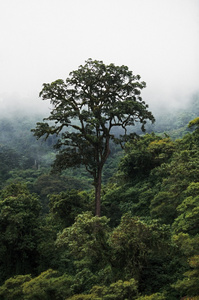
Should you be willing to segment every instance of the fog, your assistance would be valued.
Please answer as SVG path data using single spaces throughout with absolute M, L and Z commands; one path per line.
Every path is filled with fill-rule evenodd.
M 23 112 L 28 110 L 32 113 L 48 110 L 50 106 L 42 101 L 38 96 L 43 84 L 60 78 L 65 79 L 71 71 L 76 69 L 89 58 L 100 60 L 107 64 L 126 65 L 136 74 L 140 74 L 143 81 L 147 82 L 147 87 L 143 92 L 143 99 L 148 103 L 151 110 L 180 106 L 190 102 L 191 97 L 199 91 L 199 0 L 70 0 L 9 0 L 0 2 L 0 37 L 1 41 L 0 54 L 0 97 L 1 113 L 5 114 L 21 110 Z

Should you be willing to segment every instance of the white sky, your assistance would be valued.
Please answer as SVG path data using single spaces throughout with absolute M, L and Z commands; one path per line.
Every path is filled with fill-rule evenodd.
M 11 105 L 16 106 L 20 103 L 32 105 L 37 103 L 38 110 L 42 109 L 43 101 L 37 97 L 43 84 L 60 78 L 65 79 L 69 73 L 90 58 L 102 60 L 107 64 L 126 65 L 136 74 L 140 74 L 143 80 L 147 82 L 147 87 L 143 93 L 143 99 L 152 106 L 167 105 L 188 100 L 199 88 L 199 0 L 194 0 L 0 0 L 0 98 L 1 110 L 4 108 L 9 109 Z

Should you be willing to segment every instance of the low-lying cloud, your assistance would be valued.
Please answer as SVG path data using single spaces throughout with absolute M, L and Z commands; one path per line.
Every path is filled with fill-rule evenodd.
M 140 74 L 143 80 L 147 82 L 147 87 L 143 92 L 143 98 L 150 106 L 152 110 L 163 107 L 181 106 L 189 102 L 193 94 L 197 93 L 199 89 L 198 81 L 199 75 L 199 0 L 169 0 L 165 1 L 155 0 L 108 0 L 85 1 L 77 0 L 71 1 L 59 0 L 55 2 L 50 0 L 20 1 L 11 0 L 0 3 L 0 25 L 1 35 L 0 62 L 1 66 L 0 75 L 0 95 L 1 113 L 27 109 L 33 112 L 39 112 L 48 111 L 50 104 L 41 100 L 38 96 L 43 83 L 53 81 L 59 78 L 65 79 L 71 71 L 77 69 L 79 65 L 89 58 L 103 60 L 105 64 L 114 63 L 118 65 L 126 65 L 136 74 Z

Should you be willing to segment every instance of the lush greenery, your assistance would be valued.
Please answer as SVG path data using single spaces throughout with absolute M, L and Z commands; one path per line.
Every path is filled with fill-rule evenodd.
M 154 118 L 152 114 L 148 109 L 148 105 L 142 100 L 141 91 L 146 86 L 146 82 L 141 82 L 139 75 L 135 76 L 126 66 L 115 66 L 114 64 L 106 65 L 101 61 L 88 59 L 83 67 L 82 64 L 77 70 L 70 73 L 70 77 L 66 79 L 66 82 L 60 79 L 55 81 L 50 84 L 44 84 L 40 94 L 43 100 L 49 100 L 53 106 L 49 117 L 38 123 L 36 129 L 32 130 L 38 138 L 45 136 L 47 138 L 56 134 L 59 138 L 54 147 L 59 150 L 54 161 L 53 168 L 60 171 L 64 170 L 70 167 L 77 167 L 84 165 L 87 171 L 92 177 L 95 190 L 95 214 L 100 217 L 101 211 L 101 193 L 102 175 L 103 169 L 111 151 L 110 148 L 111 141 L 117 144 L 123 144 L 127 139 L 131 139 L 135 134 L 128 132 L 129 126 L 133 127 L 137 122 L 144 133 L 147 120 L 154 122 Z M 113 133 L 114 128 L 121 128 L 123 133 L 116 137 Z
M 65 171 L 61 174 L 50 174 L 50 166 L 56 156 L 52 147 L 56 140 L 54 135 L 48 143 L 38 142 L 32 137 L 30 130 L 41 116 L 24 119 L 20 122 L 13 116 L 12 120 L 1 118 L 0 171 L 1 180 L 0 203 L 0 299 L 73 299 L 108 299 L 151 300 L 182 299 L 199 299 L 199 150 L 199 111 L 195 97 L 190 108 L 186 112 L 191 118 L 187 120 L 182 112 L 176 114 L 171 126 L 170 120 L 166 131 L 160 121 L 148 133 L 126 143 L 124 151 L 111 144 L 111 155 L 104 168 L 102 192 L 102 206 L 101 217 L 95 216 L 95 197 L 91 179 L 83 169 Z

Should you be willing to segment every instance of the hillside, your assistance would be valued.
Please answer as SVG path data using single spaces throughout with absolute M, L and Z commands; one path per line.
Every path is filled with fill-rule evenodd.
M 50 166 L 56 154 L 53 145 L 55 137 L 46 142 L 36 140 L 30 131 L 42 116 L 4 118 L 0 118 L 0 172 L 1 180 L 0 203 L 0 299 L 69 299 L 73 300 L 90 299 L 174 300 L 187 296 L 187 299 L 199 299 L 199 258 L 198 254 L 199 218 L 199 115 L 198 96 L 194 96 L 190 105 L 183 110 L 167 111 L 156 116 L 156 124 L 148 127 L 147 133 L 134 140 L 127 142 L 123 151 L 112 145 L 112 152 L 104 170 L 102 198 L 102 217 L 94 217 L 94 197 L 91 179 L 83 169 L 65 171 L 61 174 L 52 174 Z

